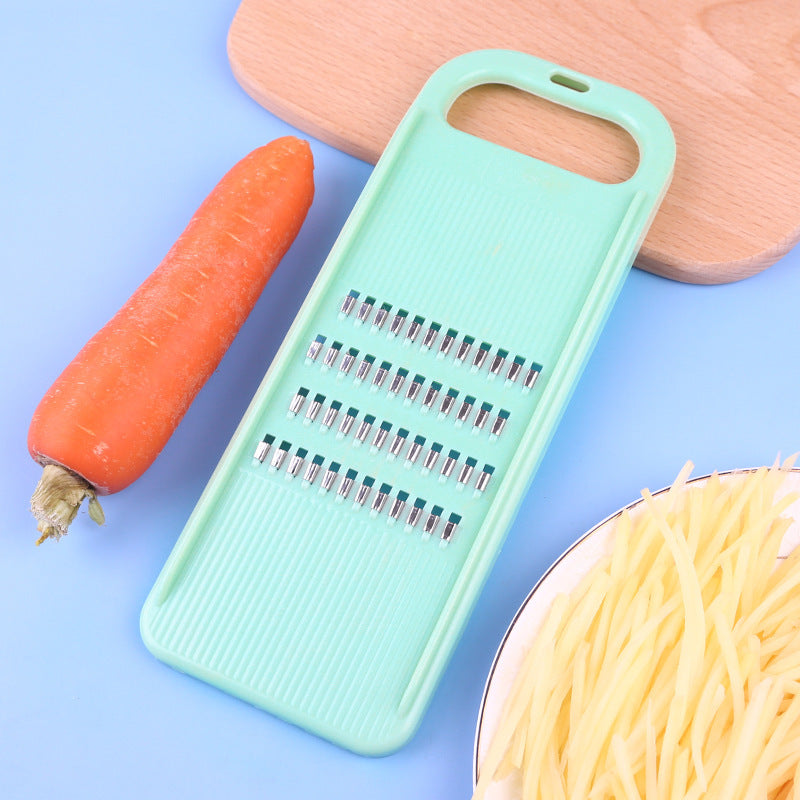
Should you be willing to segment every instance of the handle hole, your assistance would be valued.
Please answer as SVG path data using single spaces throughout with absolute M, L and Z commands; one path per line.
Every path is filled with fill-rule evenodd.
M 584 82 L 570 76 L 560 73 L 554 73 L 550 79 L 553 83 L 581 93 L 587 92 L 589 90 L 589 86 Z
M 621 183 L 633 175 L 639 163 L 638 147 L 630 134 L 617 124 L 567 107 L 505 84 L 484 84 L 468 90 L 456 98 L 447 115 L 448 124 L 459 130 L 603 183 Z M 557 72 L 553 77 L 566 77 Z M 578 81 L 578 86 L 589 87 Z

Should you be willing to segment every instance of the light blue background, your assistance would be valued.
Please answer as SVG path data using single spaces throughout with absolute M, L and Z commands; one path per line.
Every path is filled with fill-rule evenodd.
M 224 40 L 238 2 L 29 3 L 7 4 L 0 19 L 0 262 L 2 266 L 2 471 L 0 569 L 0 796 L 6 798 L 354 798 L 465 798 L 470 792 L 474 727 L 484 680 L 497 644 L 517 606 L 550 562 L 582 532 L 648 487 L 655 489 L 669 483 L 687 458 L 696 461 L 697 472 L 757 465 L 799 450 L 800 344 L 800 249 L 754 279 L 719 287 L 685 286 L 636 270 L 632 271 L 417 737 L 399 753 L 377 760 L 354 756 L 163 665 L 145 650 L 137 632 L 140 606 L 372 168 L 314 140 L 317 194 L 306 225 L 229 352 L 154 466 L 135 485 L 104 502 L 109 524 L 98 530 L 83 512 L 66 541 L 34 548 L 35 530 L 26 505 L 40 470 L 26 454 L 25 436 L 32 411 L 51 381 L 160 260 L 205 195 L 233 163 L 259 144 L 294 130 L 256 105 L 238 86 L 228 66 Z

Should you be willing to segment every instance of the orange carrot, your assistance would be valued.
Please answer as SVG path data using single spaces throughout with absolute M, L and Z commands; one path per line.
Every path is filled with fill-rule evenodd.
M 164 259 L 109 322 L 83 348 L 47 392 L 34 413 L 28 436 L 29 452 L 45 469 L 30 504 L 42 535 L 37 543 L 65 534 L 84 498 L 89 498 L 89 515 L 99 523 L 104 517 L 96 496 L 120 491 L 138 478 L 150 465 L 166 443 L 201 387 L 213 372 L 257 300 L 271 274 L 298 233 L 314 195 L 313 161 L 308 142 L 285 136 L 253 151 L 233 167 L 210 193 Z

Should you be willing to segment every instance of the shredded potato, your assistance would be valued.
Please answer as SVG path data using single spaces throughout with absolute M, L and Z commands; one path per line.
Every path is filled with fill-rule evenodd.
M 599 561 L 571 594 L 558 594 L 523 660 L 482 761 L 473 800 L 480 800 L 494 782 L 512 776 L 523 800 L 714 800 L 800 800 L 800 742 L 800 548 L 779 559 L 779 547 L 792 521 L 783 515 L 798 495 L 779 491 L 793 460 L 723 480 L 716 473 L 704 481 L 687 481 L 692 465 L 685 466 L 670 490 L 653 496 L 645 489 L 638 513 L 621 512 L 615 523 L 611 556 Z

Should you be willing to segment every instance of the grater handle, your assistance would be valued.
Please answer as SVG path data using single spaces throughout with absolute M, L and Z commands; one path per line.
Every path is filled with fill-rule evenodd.
M 633 176 L 622 182 L 629 188 L 660 186 L 668 184 L 675 158 L 675 140 L 667 121 L 658 109 L 638 94 L 524 53 L 499 48 L 469 52 L 444 64 L 426 81 L 412 113 L 424 113 L 438 119 L 446 126 L 448 112 L 457 98 L 466 91 L 483 84 L 504 84 L 533 94 L 555 103 L 617 124 L 633 137 L 639 149 L 639 164 Z

